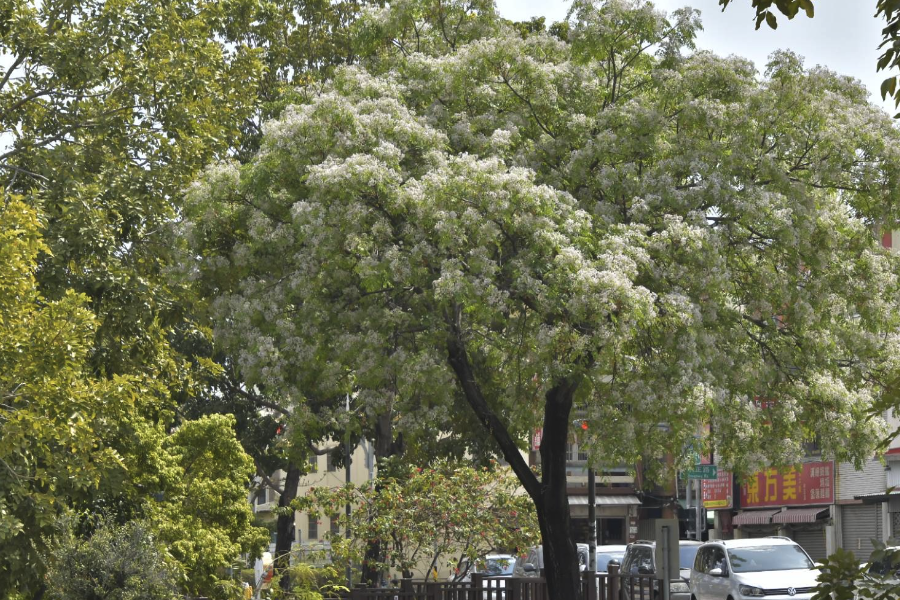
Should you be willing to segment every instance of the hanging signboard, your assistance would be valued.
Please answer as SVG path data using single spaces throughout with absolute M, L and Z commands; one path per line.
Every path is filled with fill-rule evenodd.
M 741 486 L 740 508 L 773 507 L 781 506 L 829 504 L 834 503 L 834 462 L 810 462 L 803 463 L 800 469 L 793 468 L 782 470 L 772 468 L 757 473 Z
M 711 510 L 715 510 L 732 509 L 734 504 L 733 499 L 733 476 L 731 472 L 720 469 L 716 479 L 702 480 L 702 499 L 704 508 Z

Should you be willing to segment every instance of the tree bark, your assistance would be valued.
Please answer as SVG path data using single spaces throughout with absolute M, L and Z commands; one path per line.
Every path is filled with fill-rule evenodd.
M 548 391 L 545 397 L 544 428 L 540 451 L 542 459 L 542 476 L 540 482 L 524 460 L 517 445 L 505 426 L 486 401 L 477 382 L 457 325 L 451 324 L 452 333 L 448 338 L 448 359 L 467 401 L 486 430 L 497 442 L 505 459 L 534 503 L 541 531 L 543 546 L 543 557 L 549 597 L 555 600 L 579 600 L 581 596 L 580 576 L 576 546 L 570 536 L 570 512 L 567 495 L 566 456 L 569 423 L 574 395 L 580 380 L 564 380 Z
M 568 502 L 566 465 L 568 434 L 574 392 L 578 385 L 567 381 L 549 390 L 545 397 L 544 426 L 540 449 L 542 473 L 540 501 L 535 501 L 542 538 L 544 566 L 550 598 L 580 599 L 581 583 L 577 551 L 570 532 L 570 511 Z
M 376 416 L 374 448 L 376 464 L 379 464 L 381 460 L 403 452 L 403 445 L 402 436 L 394 441 L 393 434 L 392 412 L 390 410 Z M 381 572 L 375 565 L 383 560 L 383 545 L 381 540 L 371 540 L 367 545 L 362 567 L 362 578 L 370 588 L 379 586 Z M 375 485 L 379 485 L 377 479 Z
M 276 543 L 274 569 L 276 576 L 280 576 L 280 585 L 283 590 L 290 590 L 290 578 L 287 569 L 290 565 L 290 552 L 293 539 L 293 530 L 295 522 L 295 516 L 293 511 L 286 511 L 278 515 L 276 527 Z M 279 508 L 287 508 L 297 495 L 301 470 L 292 463 L 288 463 L 284 484 L 279 500 Z

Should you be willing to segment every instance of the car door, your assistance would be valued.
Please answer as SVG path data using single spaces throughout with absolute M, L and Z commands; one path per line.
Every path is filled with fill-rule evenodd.
M 643 598 L 647 599 L 651 598 L 651 594 L 650 583 L 647 578 L 648 575 L 653 573 L 653 552 L 651 548 L 646 546 L 638 546 L 633 548 L 633 552 L 627 566 L 627 570 L 622 569 L 627 575 L 634 578 L 623 582 L 625 597 L 631 600 L 635 598 Z M 643 588 L 643 597 L 640 589 Z
M 714 576 L 707 574 L 708 580 L 708 600 L 725 600 L 730 596 L 731 590 L 731 570 L 728 564 L 725 551 L 721 546 L 713 546 L 711 549 L 711 554 L 709 562 L 709 570 L 717 569 L 721 570 L 721 576 Z
M 706 600 L 707 596 L 707 583 L 709 560 L 711 553 L 709 547 L 702 547 L 697 553 L 693 567 L 691 577 L 691 590 L 696 600 Z

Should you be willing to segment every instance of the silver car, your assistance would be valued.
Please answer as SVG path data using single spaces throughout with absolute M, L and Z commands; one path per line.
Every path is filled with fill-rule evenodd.
M 703 545 L 698 552 L 691 578 L 691 588 L 696 600 L 719 600 L 753 598 L 765 598 L 769 600 L 809 600 L 814 596 L 819 572 L 803 548 L 789 538 L 779 537 L 712 541 Z

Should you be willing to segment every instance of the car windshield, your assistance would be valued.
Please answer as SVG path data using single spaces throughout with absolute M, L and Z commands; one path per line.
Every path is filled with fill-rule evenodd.
M 700 546 L 698 545 L 693 545 L 689 546 L 679 546 L 679 565 L 680 569 L 691 569 L 693 566 L 697 552 Z
M 515 562 L 513 558 L 489 558 L 486 559 L 483 572 L 491 576 L 508 575 L 512 575 Z
M 625 552 L 623 551 L 607 551 L 597 552 L 596 567 L 598 571 L 607 571 L 609 562 L 614 560 L 621 564 L 623 560 Z
M 782 545 L 760 546 L 738 548 L 729 548 L 728 553 L 733 571 L 737 573 L 807 569 L 813 569 L 814 565 L 799 545 L 793 544 L 786 544 Z

